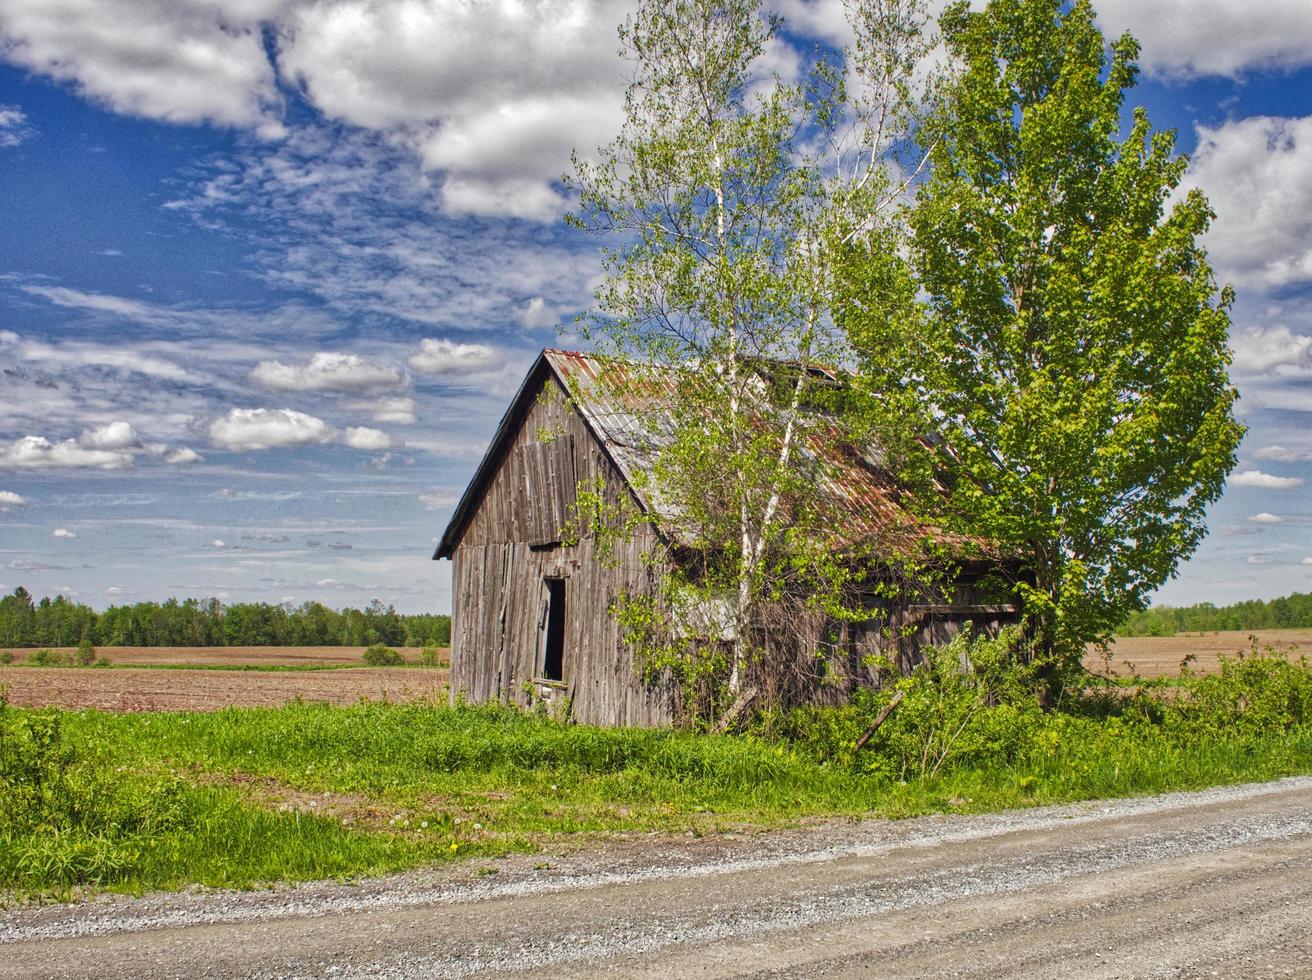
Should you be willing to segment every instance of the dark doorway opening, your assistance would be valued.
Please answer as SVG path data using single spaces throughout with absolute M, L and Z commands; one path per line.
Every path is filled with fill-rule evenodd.
M 565 579 L 544 579 L 548 592 L 548 610 L 542 676 L 546 680 L 562 681 L 565 632 Z

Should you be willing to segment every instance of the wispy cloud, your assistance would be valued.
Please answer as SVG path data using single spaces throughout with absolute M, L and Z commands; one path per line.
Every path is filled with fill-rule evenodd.
M 313 355 L 308 363 L 297 365 L 284 364 L 281 360 L 261 361 L 251 373 L 251 379 L 267 388 L 280 391 L 312 391 L 361 393 L 405 387 L 408 380 L 403 370 L 396 366 L 367 360 L 355 354 L 320 352 Z
M 36 128 L 30 125 L 26 115 L 21 108 L 15 105 L 0 104 L 0 149 L 14 147 L 36 135 Z
M 316 294 L 344 315 L 378 316 L 465 332 L 519 330 L 532 302 L 565 316 L 588 305 L 601 267 L 595 249 L 562 227 L 509 222 L 437 220 L 442 207 L 439 191 L 424 174 L 410 147 L 355 128 L 325 127 L 297 129 L 276 146 L 252 144 L 230 158 L 214 160 L 210 175 L 170 205 L 250 238 L 259 250 L 260 272 L 271 285 Z M 537 328 L 550 325 L 541 315 L 532 324 Z

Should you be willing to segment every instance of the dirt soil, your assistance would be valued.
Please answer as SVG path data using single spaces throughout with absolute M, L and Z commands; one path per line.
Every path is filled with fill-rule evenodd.
M 1294 659 L 1305 654 L 1312 658 L 1312 629 L 1234 631 L 1179 634 L 1173 637 L 1134 637 L 1118 638 L 1112 646 L 1111 670 L 1120 675 L 1136 674 L 1149 678 L 1178 675 L 1183 659 L 1192 654 L 1197 659 L 1189 665 L 1196 672 L 1212 672 L 1217 671 L 1220 657 L 1251 653 L 1254 636 L 1260 648 L 1271 645 L 1280 653 Z M 1101 673 L 1105 671 L 1105 662 L 1101 652 L 1091 651 L 1084 661 L 1089 670 Z
M 460 977 L 511 974 L 522 977 L 1082 977 L 1312 977 L 1312 777 L 1272 783 L 980 816 L 947 815 L 897 822 L 824 823 L 793 831 L 682 839 L 651 836 L 578 849 L 470 863 L 345 885 L 322 883 L 245 893 L 218 892 L 107 898 L 76 905 L 17 908 L 0 914 L 0 978 L 93 977 Z
M 310 671 L 175 670 L 142 668 L 72 668 L 9 666 L 0 668 L 0 686 L 11 704 L 30 707 L 95 708 L 114 711 L 215 710 L 230 706 L 278 706 L 298 698 L 305 701 L 351 704 L 362 699 L 400 701 L 442 698 L 449 674 L 444 668 L 368 668 Z
M 138 665 L 171 664 L 215 666 L 231 665 L 248 666 L 297 666 L 360 665 L 365 647 L 323 646 L 278 647 L 260 646 L 210 647 L 117 647 L 103 646 L 96 648 L 97 656 L 104 656 L 114 664 Z M 398 647 L 399 651 L 412 663 L 418 660 L 420 647 Z M 15 663 L 22 663 L 33 650 L 13 649 Z M 441 648 L 440 659 L 445 665 L 449 660 L 449 649 Z M 49 648 L 64 653 L 73 653 L 74 647 Z

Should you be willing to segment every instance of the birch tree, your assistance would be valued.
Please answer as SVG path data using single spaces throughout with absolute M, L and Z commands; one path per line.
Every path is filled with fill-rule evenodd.
M 604 254 L 606 276 L 584 329 L 600 351 L 629 365 L 620 397 L 636 407 L 635 391 L 662 392 L 658 411 L 635 409 L 656 448 L 646 492 L 664 503 L 653 516 L 687 559 L 665 584 L 664 622 L 651 606 L 634 605 L 620 612 L 666 638 L 680 631 L 675 618 L 712 600 L 721 604 L 728 650 L 724 671 L 729 694 L 738 695 L 763 631 L 788 627 L 769 616 L 791 601 L 799 609 L 841 616 L 854 568 L 834 558 L 836 519 L 819 491 L 828 445 L 854 437 L 831 367 L 849 362 L 845 337 L 834 327 L 834 255 L 855 241 L 877 240 L 886 230 L 886 213 L 916 165 L 901 158 L 914 101 L 913 80 L 923 48 L 921 0 L 868 0 L 848 8 L 855 43 L 843 54 L 802 56 L 785 40 L 782 22 L 751 0 L 646 0 L 620 30 L 621 50 L 633 67 L 623 130 L 593 164 L 576 158 L 572 183 L 580 199 L 572 224 L 611 237 Z M 690 668 L 691 647 L 674 644 L 664 666 Z M 795 72 L 779 67 L 812 58 Z

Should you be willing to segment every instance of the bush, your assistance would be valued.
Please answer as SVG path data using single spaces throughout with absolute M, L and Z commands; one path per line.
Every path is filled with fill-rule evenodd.
M 365 663 L 371 666 L 399 666 L 405 663 L 403 656 L 396 650 L 380 643 L 376 643 L 369 646 L 365 651 L 362 658 Z
M 77 666 L 91 666 L 96 660 L 95 648 L 89 639 L 83 638 L 78 645 L 74 657 L 74 661 Z
M 441 662 L 440 657 L 440 649 L 435 643 L 426 643 L 421 650 L 419 660 L 420 664 L 427 667 L 435 667 L 440 666 Z
M 4 651 L 0 651 L 0 665 L 8 665 L 13 663 L 14 657 L 12 652 L 6 650 Z
M 27 666 L 44 667 L 57 667 L 69 665 L 70 659 L 62 653 L 44 648 L 35 651 L 28 656 L 25 662 Z
M 1250 657 L 1222 658 L 1219 673 L 1202 676 L 1184 675 L 1181 692 L 1166 705 L 1167 724 L 1181 728 L 1181 733 L 1191 737 L 1246 736 L 1266 737 L 1287 734 L 1312 722 L 1312 673 L 1306 656 L 1294 664 L 1270 650 Z

